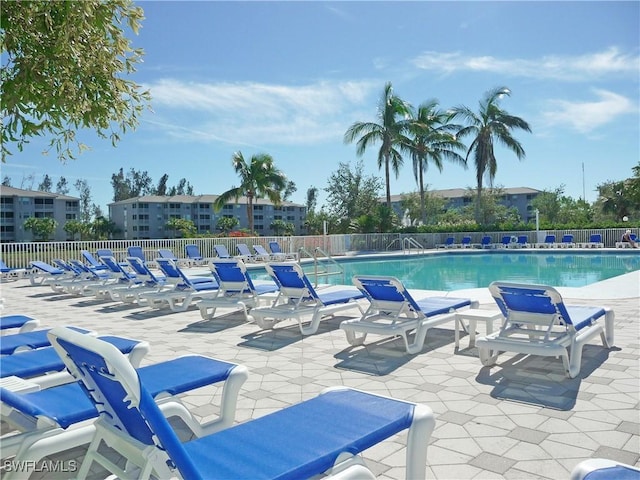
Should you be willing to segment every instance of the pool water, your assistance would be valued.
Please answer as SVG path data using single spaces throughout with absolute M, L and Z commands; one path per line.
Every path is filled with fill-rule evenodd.
M 536 283 L 564 287 L 580 287 L 640 269 L 640 255 L 596 253 L 567 254 L 559 253 L 550 254 L 534 252 L 526 253 L 471 253 L 460 253 L 402 257 L 393 257 L 385 259 L 355 259 L 338 262 L 344 269 L 344 274 L 327 275 L 318 279 L 319 283 L 343 284 L 351 284 L 351 278 L 355 275 L 377 275 L 394 276 L 400 279 L 407 288 L 434 290 L 454 290 L 486 287 L 495 280 L 529 283 Z M 304 269 L 311 281 L 315 280 L 313 266 L 306 265 Z M 328 267 L 335 272 L 336 266 Z

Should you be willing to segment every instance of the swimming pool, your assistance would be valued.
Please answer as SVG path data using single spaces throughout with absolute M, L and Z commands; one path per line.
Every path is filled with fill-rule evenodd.
M 640 269 L 640 253 L 559 253 L 525 252 L 509 253 L 505 252 L 475 253 L 452 252 L 439 254 L 378 258 L 359 258 L 340 260 L 339 264 L 344 268 L 344 275 L 340 274 L 324 276 L 319 279 L 319 283 L 350 284 L 353 275 L 388 275 L 400 278 L 407 288 L 413 288 L 431 290 L 454 290 L 486 287 L 493 281 L 497 280 L 530 283 L 538 283 L 563 287 L 580 287 Z M 305 265 L 304 269 L 313 281 L 313 265 Z

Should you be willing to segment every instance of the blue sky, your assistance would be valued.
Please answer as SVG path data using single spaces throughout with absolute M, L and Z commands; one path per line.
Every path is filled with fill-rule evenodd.
M 104 207 L 112 200 L 111 175 L 121 168 L 148 171 L 155 184 L 165 172 L 172 186 L 184 177 L 194 186 L 195 194 L 218 194 L 237 184 L 230 157 L 238 149 L 247 158 L 256 153 L 268 153 L 299 189 L 290 199 L 304 204 L 306 190 L 313 185 L 321 190 L 320 205 L 324 202 L 327 179 L 341 161 L 356 164 L 356 146 L 343 144 L 344 131 L 355 121 L 375 121 L 377 104 L 386 82 L 391 81 L 396 94 L 415 106 L 434 97 L 444 109 L 462 104 L 476 110 L 483 93 L 497 86 L 507 86 L 513 94 L 501 102 L 503 109 L 528 121 L 533 133 L 515 132 L 527 154 L 522 163 L 509 151 L 497 150 L 498 169 L 495 186 L 555 189 L 564 184 L 567 195 L 594 201 L 596 184 L 630 177 L 640 157 L 640 2 L 168 2 L 140 2 L 146 17 L 134 44 L 146 50 L 145 60 L 133 78 L 151 91 L 153 112 L 146 112 L 137 131 L 126 134 L 116 148 L 88 133 L 82 136 L 93 149 L 62 165 L 53 155 L 41 156 L 44 143 L 34 141 L 2 166 L 2 176 L 9 175 L 16 188 L 28 174 L 35 174 L 35 186 L 46 172 L 56 181 L 63 174 L 72 184 L 77 178 L 86 179 L 92 187 L 93 202 Z M 431 168 L 425 177 L 430 189 L 475 187 L 475 171 L 447 163 L 442 173 Z M 391 180 L 392 195 L 416 190 L 410 158 L 398 177 Z M 367 174 L 384 175 L 377 168 L 375 147 L 362 156 Z

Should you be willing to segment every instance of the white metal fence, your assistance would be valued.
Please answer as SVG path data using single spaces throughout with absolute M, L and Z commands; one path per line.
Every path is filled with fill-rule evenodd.
M 127 248 L 131 246 L 141 246 L 147 259 L 157 258 L 157 249 L 171 249 L 178 258 L 185 256 L 185 244 L 197 244 L 203 257 L 215 257 L 214 245 L 225 245 L 230 253 L 237 253 L 236 247 L 237 243 L 246 243 L 251 250 L 253 245 L 259 244 L 269 250 L 268 245 L 270 241 L 277 241 L 284 252 L 313 252 L 317 247 L 334 257 L 355 252 L 372 252 L 401 251 L 409 246 L 416 249 L 418 244 L 425 249 L 431 249 L 444 242 L 446 238 L 453 235 L 458 244 L 464 236 L 471 236 L 472 243 L 480 243 L 483 236 L 490 235 L 493 243 L 500 243 L 504 235 L 527 235 L 529 243 L 543 242 L 546 235 L 555 235 L 558 242 L 566 234 L 573 234 L 575 243 L 588 242 L 592 234 L 601 234 L 605 247 L 614 247 L 624 233 L 624 228 L 607 229 L 488 232 L 424 233 L 401 234 L 395 233 L 373 234 L 352 234 L 308 236 L 200 238 L 190 239 L 124 240 L 53 242 L 4 243 L 0 245 L 1 258 L 9 267 L 22 268 L 27 267 L 31 261 L 38 260 L 50 263 L 56 258 L 69 259 L 82 259 L 81 250 L 87 250 L 95 255 L 96 250 L 106 248 L 111 249 L 120 261 L 127 255 Z M 632 230 L 637 236 L 640 232 L 638 228 Z

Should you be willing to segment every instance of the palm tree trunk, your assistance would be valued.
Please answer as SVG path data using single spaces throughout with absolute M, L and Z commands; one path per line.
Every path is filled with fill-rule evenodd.
M 253 208 L 253 199 L 252 195 L 248 195 L 247 198 L 247 209 L 248 223 L 250 234 L 253 234 L 254 227 Z
M 426 217 L 425 196 L 423 180 L 423 173 L 422 166 L 420 163 L 419 178 L 420 198 L 421 220 L 423 225 L 426 225 Z
M 481 224 L 481 204 L 482 182 L 482 178 L 479 178 L 478 180 L 476 197 L 475 214 L 476 223 Z
M 390 180 L 390 164 L 389 166 L 390 160 L 389 155 L 385 155 L 385 166 L 386 188 L 386 200 L 387 206 L 390 210 L 391 209 L 391 205 Z

